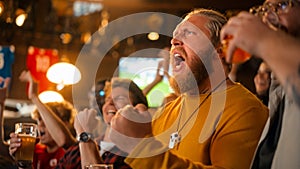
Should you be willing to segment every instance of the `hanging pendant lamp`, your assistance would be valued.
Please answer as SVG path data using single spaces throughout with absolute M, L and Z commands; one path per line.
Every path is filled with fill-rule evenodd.
M 38 96 L 41 101 L 41 102 L 45 103 L 50 102 L 63 102 L 64 100 L 63 96 L 59 93 L 55 91 L 47 90 L 48 91 L 44 91 L 38 95 Z
M 46 76 L 48 79 L 50 81 L 57 84 L 57 89 L 60 90 L 66 85 L 71 85 L 75 84 L 79 82 L 81 78 L 81 74 L 78 68 L 72 64 L 71 64 L 67 62 L 58 62 L 60 63 L 53 64 L 48 70 Z

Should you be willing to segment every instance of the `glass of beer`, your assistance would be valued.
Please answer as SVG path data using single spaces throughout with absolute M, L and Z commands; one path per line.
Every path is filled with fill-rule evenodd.
M 36 140 L 37 134 L 37 125 L 33 123 L 16 123 L 15 126 L 15 132 L 21 140 L 21 145 L 15 154 L 15 159 L 19 162 L 17 163 L 21 163 L 25 165 L 31 164 L 33 160 L 33 157 Z
M 243 50 L 239 48 L 238 48 L 234 51 L 232 59 L 232 63 L 241 63 L 245 62 L 251 58 L 251 55 Z M 228 46 L 230 42 L 230 39 L 232 39 L 232 36 L 226 36 L 222 42 L 222 52 L 226 57 L 226 51 L 227 53 Z
M 86 166 L 85 165 L 85 169 L 113 169 L 113 164 L 91 164 Z

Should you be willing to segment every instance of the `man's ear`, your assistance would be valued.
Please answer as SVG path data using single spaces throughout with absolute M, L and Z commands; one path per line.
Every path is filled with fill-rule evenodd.
M 216 52 L 217 52 L 221 60 L 222 58 L 222 60 L 225 59 L 225 53 L 223 51 L 222 46 L 220 43 L 216 48 Z
M 232 67 L 232 64 L 231 63 L 227 63 L 226 61 L 225 52 L 224 54 L 222 47 L 223 49 L 222 44 L 220 44 L 216 47 L 216 51 L 219 57 L 220 60 L 221 58 L 222 63 L 226 68 L 226 70 L 230 72 Z

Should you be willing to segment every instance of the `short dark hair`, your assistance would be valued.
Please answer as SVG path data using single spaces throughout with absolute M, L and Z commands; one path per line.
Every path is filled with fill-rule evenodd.
M 105 102 L 105 98 L 106 98 L 108 94 L 106 90 L 105 91 L 105 86 L 109 84 L 106 83 L 110 83 L 110 79 L 108 79 L 104 78 L 106 79 L 101 79 L 96 81 L 95 86 L 95 91 L 92 91 L 96 93 L 93 93 L 96 98 L 96 101 L 99 109 L 102 114 L 102 108 Z M 101 86 L 100 88 L 98 87 Z

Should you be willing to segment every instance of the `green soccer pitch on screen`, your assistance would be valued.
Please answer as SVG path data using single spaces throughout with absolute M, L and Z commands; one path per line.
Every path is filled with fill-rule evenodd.
M 122 78 L 128 78 L 132 80 L 142 89 L 143 89 L 154 80 L 156 75 L 158 64 L 162 59 L 163 58 L 155 58 L 135 57 L 121 57 L 119 61 L 119 77 Z M 162 81 L 155 86 L 147 95 L 147 99 L 148 101 L 149 107 L 159 107 L 162 103 L 163 100 L 165 96 L 166 96 L 173 91 L 170 87 L 167 77 L 164 77 Z

